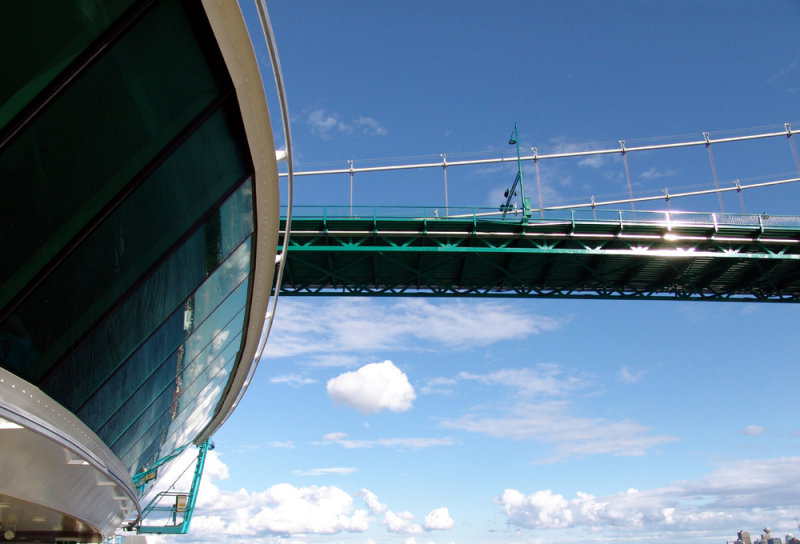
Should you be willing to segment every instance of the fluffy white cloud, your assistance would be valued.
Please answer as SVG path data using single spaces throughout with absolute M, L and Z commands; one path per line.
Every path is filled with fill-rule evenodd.
M 368 116 L 358 116 L 351 122 L 347 122 L 343 121 L 338 113 L 333 112 L 329 112 L 323 108 L 317 108 L 308 112 L 306 122 L 312 133 L 324 139 L 328 139 L 335 133 L 347 135 L 357 131 L 364 135 L 375 136 L 384 136 L 389 133 L 381 124 L 378 120 Z
M 249 521 L 250 526 L 257 532 L 266 532 L 286 534 L 308 533 L 319 534 L 334 534 L 342 531 L 355 532 L 363 532 L 369 528 L 367 511 L 363 509 L 354 510 L 352 495 L 338 488 L 331 486 L 297 488 L 287 483 L 274 485 L 262 493 L 254 493 L 253 498 L 259 506 Z
M 450 516 L 449 509 L 445 507 L 441 507 L 432 511 L 425 517 L 424 528 L 426 531 L 437 530 L 451 530 L 455 525 L 454 521 Z
M 324 139 L 330 138 L 332 132 L 337 132 L 346 134 L 352 132 L 352 127 L 342 121 L 337 113 L 328 113 L 324 108 L 318 108 L 309 112 L 307 118 L 307 123 L 310 128 L 312 133 Z
M 511 489 L 506 489 L 498 502 L 506 515 L 510 524 L 526 528 L 561 528 L 569 526 L 572 522 L 573 516 L 568 503 L 563 496 L 554 494 L 549 490 L 538 491 L 529 496 L 525 496 L 517 490 Z
M 231 332 L 230 330 L 220 330 L 218 329 L 213 332 L 212 349 L 213 352 L 218 352 L 226 345 L 227 341 L 230 336 Z
M 320 486 L 296 487 L 287 483 L 274 484 L 263 491 L 249 491 L 242 489 L 234 492 L 221 490 L 216 483 L 229 477 L 228 467 L 221 460 L 216 450 L 207 454 L 192 524 L 194 538 L 202 540 L 214 540 L 221 534 L 233 537 L 246 537 L 270 535 L 313 534 L 333 534 L 341 532 L 363 532 L 369 528 L 369 514 L 366 508 L 357 508 L 351 494 L 335 486 Z M 197 451 L 189 451 L 168 466 L 160 481 L 173 482 L 188 464 L 192 463 Z M 189 489 L 192 476 L 190 469 L 179 480 L 174 489 Z M 354 469 L 318 469 L 322 473 L 348 473 Z
M 378 412 L 384 408 L 393 412 L 402 412 L 410 409 L 416 397 L 414 390 L 405 374 L 389 360 L 379 363 L 368 364 L 353 372 L 347 372 L 329 380 L 327 384 L 327 391 L 332 401 L 337 404 L 345 404 L 353 407 L 366 414 Z
M 424 529 L 419 525 L 414 523 L 414 516 L 412 513 L 404 511 L 396 514 L 391 511 L 387 511 L 384 517 L 383 523 L 390 532 L 402 534 L 411 534 L 422 533 Z
M 526 495 L 515 489 L 506 489 L 496 502 L 502 509 L 510 524 L 525 529 L 547 529 L 581 527 L 593 529 L 612 528 L 635 531 L 640 538 L 644 529 L 656 532 L 677 531 L 735 530 L 741 526 L 759 526 L 767 520 L 790 527 L 800 500 L 795 491 L 800 484 L 800 457 L 783 458 L 739 461 L 725 464 L 699 481 L 677 482 L 666 487 L 642 491 L 633 489 L 602 497 L 580 492 L 571 500 L 549 490 L 542 490 Z
M 216 484 L 229 477 L 228 467 L 220 458 L 216 450 L 208 453 L 192 522 L 191 543 L 219 542 L 221 534 L 231 541 L 243 540 L 260 544 L 284 544 L 307 542 L 309 535 L 330 535 L 342 533 L 361 533 L 369 530 L 373 516 L 385 513 L 380 523 L 390 532 L 408 535 L 421 533 L 428 530 L 453 528 L 447 507 L 436 509 L 425 517 L 425 528 L 414 522 L 414 515 L 407 511 L 395 513 L 387 509 L 387 505 L 380 502 L 376 494 L 364 488 L 352 493 L 335 486 L 317 486 L 297 487 L 288 483 L 271 485 L 263 491 L 240 489 L 236 491 L 223 491 Z M 174 462 L 167 465 L 159 481 L 172 482 L 178 479 L 174 489 L 189 489 L 193 471 L 184 469 L 195 461 L 196 450 L 190 449 Z M 306 470 L 303 475 L 347 474 L 355 470 L 350 468 L 332 468 Z M 187 539 L 168 536 L 147 537 L 151 544 L 179 544 Z
M 398 302 L 377 301 L 363 298 L 329 300 L 309 302 L 288 297 L 280 305 L 280 317 L 274 324 L 266 351 L 265 357 L 309 356 L 313 364 L 318 358 L 322 365 L 330 366 L 343 364 L 336 354 L 345 353 L 372 352 L 384 349 L 421 349 L 431 346 L 443 346 L 449 349 L 469 349 L 555 330 L 563 326 L 564 320 L 521 311 L 508 304 L 492 301 L 466 303 L 462 301 L 431 301 L 423 299 L 404 299 Z
M 385 504 L 381 503 L 378 499 L 377 495 L 366 489 L 362 489 L 361 493 L 364 499 L 370 510 L 374 514 L 379 514 L 384 512 L 387 508 Z
M 401 534 L 418 534 L 424 531 L 443 530 L 451 530 L 455 525 L 453 520 L 450 516 L 448 508 L 442 507 L 434 510 L 427 514 L 424 521 L 424 527 L 414 522 L 414 515 L 409 512 L 401 512 L 395 513 L 391 511 L 387 511 L 382 522 L 389 532 Z
M 587 526 L 594 527 L 619 526 L 638 528 L 659 524 L 669 525 L 674 523 L 675 501 L 650 493 L 641 493 L 633 488 L 611 496 L 598 498 L 586 493 L 578 492 L 575 499 L 568 501 L 561 495 L 548 490 L 538 491 L 527 497 L 515 489 L 506 489 L 498 501 L 511 524 L 519 527 L 531 529 L 548 529 Z

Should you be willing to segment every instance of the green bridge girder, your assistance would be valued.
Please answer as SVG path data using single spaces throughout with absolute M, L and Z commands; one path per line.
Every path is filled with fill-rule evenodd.
M 287 265 L 280 291 L 281 296 L 399 296 L 576 298 L 745 301 L 756 302 L 800 302 L 800 217 L 782 216 L 617 211 L 599 210 L 567 210 L 554 217 L 506 220 L 485 216 L 394 218 L 375 213 L 372 217 L 295 217 L 292 221 Z

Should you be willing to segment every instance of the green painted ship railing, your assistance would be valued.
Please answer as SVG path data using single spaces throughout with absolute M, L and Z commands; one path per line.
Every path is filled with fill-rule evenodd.
M 207 440 L 199 446 L 192 481 L 189 490 L 174 490 L 177 481 L 167 490 L 158 492 L 143 510 L 142 515 L 137 524 L 128 528 L 140 534 L 188 534 L 205 462 L 207 452 L 215 447 Z M 149 475 L 155 475 L 155 470 L 178 457 L 188 446 L 183 446 L 134 476 L 134 483 L 138 486 L 144 486 L 149 480 Z

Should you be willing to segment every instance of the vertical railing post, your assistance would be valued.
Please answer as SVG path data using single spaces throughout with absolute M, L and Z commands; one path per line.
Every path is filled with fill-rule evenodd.
M 625 145 L 625 140 L 619 140 L 622 155 L 624 164 L 627 182 L 628 186 L 631 209 L 635 211 L 634 199 L 633 195 L 631 178 Z
M 713 154 L 711 148 L 711 143 L 710 136 L 709 132 L 702 132 L 703 136 L 705 140 L 705 145 L 707 149 L 711 167 L 716 189 L 721 212 L 723 213 L 725 212 L 719 183 L 714 159 Z
M 445 202 L 445 217 L 449 216 L 449 206 L 448 194 L 447 171 L 446 154 L 441 154 L 444 180 Z
M 353 160 L 348 160 L 349 166 L 350 188 L 350 213 L 351 219 L 353 216 L 353 183 L 354 173 L 353 164 Z

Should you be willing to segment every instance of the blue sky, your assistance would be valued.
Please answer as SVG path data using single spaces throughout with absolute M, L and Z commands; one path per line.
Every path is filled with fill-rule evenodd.
M 798 307 L 786 305 L 549 300 L 321 299 L 283 297 L 265 356 L 242 405 L 216 436 L 190 535 L 179 542 L 411 544 L 654 542 L 723 543 L 745 528 L 755 535 L 767 524 L 779 535 L 797 531 L 794 520 L 800 513 L 800 432 L 796 403 L 800 383 Z M 524 153 L 534 146 L 542 153 L 665 142 L 781 130 L 787 121 L 800 129 L 800 47 L 797 40 L 799 2 L 318 2 L 269 2 L 288 94 L 298 170 L 413 162 L 511 156 L 508 137 L 516 121 Z M 545 205 L 625 197 L 628 191 L 622 158 L 612 157 L 542 162 L 540 171 Z M 706 148 L 629 154 L 633 193 L 643 195 L 711 188 L 715 185 Z M 712 146 L 719 182 L 725 186 L 798 176 L 788 139 Z M 410 173 L 357 175 L 353 198 L 356 205 L 403 204 L 445 207 L 442 171 L 435 169 Z M 495 206 L 516 172 L 514 165 L 448 169 L 449 206 Z M 798 186 L 725 195 L 723 205 L 728 212 L 797 213 Z M 348 205 L 349 177 L 298 178 L 295 191 L 298 204 Z M 671 202 L 673 209 L 720 211 L 717 196 Z M 536 205 L 535 170 L 525 165 L 526 189 Z

